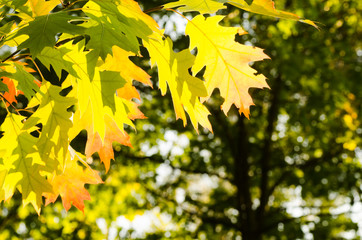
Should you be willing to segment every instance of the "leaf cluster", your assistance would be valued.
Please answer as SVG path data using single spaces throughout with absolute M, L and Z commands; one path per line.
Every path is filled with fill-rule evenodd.
M 174 52 L 172 40 L 164 34 L 154 19 L 143 11 L 137 2 L 130 0 L 89 0 L 80 4 L 76 1 L 64 2 L 60 5 L 58 0 L 0 1 L 2 21 L 1 34 L 1 48 L 15 50 L 9 55 L 4 57 L 0 66 L 2 107 L 7 113 L 1 127 L 3 135 L 0 139 L 0 200 L 10 201 L 16 189 L 21 192 L 24 205 L 31 203 L 39 214 L 44 196 L 46 204 L 53 202 L 60 196 L 67 211 L 72 205 L 83 211 L 84 201 L 91 199 L 83 184 L 95 184 L 103 182 L 97 171 L 91 168 L 91 155 L 97 152 L 107 172 L 114 155 L 112 144 L 116 142 L 126 146 L 132 146 L 126 128 L 135 128 L 134 120 L 146 118 L 138 108 L 140 95 L 134 85 L 134 81 L 153 87 L 150 77 L 143 69 L 132 62 L 129 57 L 143 58 L 140 53 L 143 47 L 147 50 L 152 66 L 157 64 L 159 88 L 164 96 L 169 89 L 176 116 L 186 125 L 188 117 L 197 132 L 199 125 L 212 131 L 208 116 L 210 112 L 203 103 L 210 98 L 215 89 L 219 89 L 223 101 L 221 108 L 226 115 L 233 104 L 239 109 L 239 113 L 249 117 L 249 108 L 253 102 L 248 92 L 249 88 L 268 88 L 265 77 L 250 67 L 250 63 L 268 58 L 261 49 L 241 44 L 235 41 L 235 36 L 247 34 L 241 27 L 224 27 L 219 24 L 225 16 L 219 15 L 207 17 L 203 14 L 212 14 L 224 8 L 228 4 L 250 12 L 305 22 L 314 26 L 313 22 L 301 18 L 296 15 L 277 10 L 271 0 L 237 1 L 196 1 L 184 0 L 168 3 L 158 8 L 177 13 L 188 21 L 185 32 L 190 40 L 189 47 L 178 52 Z M 70 143 L 84 130 L 88 131 L 84 155 L 73 149 Z M 181 12 L 200 12 L 194 19 L 187 19 Z M 23 97 L 24 101 L 18 102 L 19 97 Z M 191 54 L 196 48 L 198 54 Z

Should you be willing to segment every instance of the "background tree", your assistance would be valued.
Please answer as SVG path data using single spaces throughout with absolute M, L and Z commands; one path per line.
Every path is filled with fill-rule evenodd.
M 319 32 L 297 23 L 252 15 L 231 7 L 227 10 L 231 16 L 223 21 L 225 25 L 241 24 L 250 33 L 237 39 L 264 48 L 273 61 L 253 64 L 255 68 L 269 78 L 268 82 L 273 90 L 252 90 L 256 105 L 251 111 L 251 120 L 240 117 L 234 108 L 227 119 L 219 110 L 218 98 L 208 102 L 214 134 L 202 130 L 198 136 L 191 127 L 184 128 L 181 121 L 175 121 L 170 98 L 160 98 L 157 92 L 144 89 L 143 97 L 149 100 L 142 105 L 144 112 L 148 112 L 148 119 L 137 122 L 137 129 L 144 129 L 134 135 L 134 149 L 115 146 L 118 153 L 105 184 L 91 187 L 94 196 L 92 201 L 87 203 L 85 215 L 71 209 L 67 214 L 61 208 L 61 203 L 44 209 L 44 213 L 39 217 L 29 208 L 20 208 L 20 199 L 4 207 L 0 224 L 2 237 L 56 238 L 60 236 L 72 238 L 98 238 L 103 236 L 124 238 L 187 239 L 358 239 L 355 211 L 361 203 L 361 132 L 361 66 L 361 45 L 359 41 L 362 33 L 358 23 L 362 7 L 358 0 L 342 2 L 309 0 L 301 2 L 291 1 L 276 1 L 281 9 L 290 9 L 310 19 L 316 19 L 324 25 Z M 144 228 L 144 233 L 139 233 L 139 215 L 152 216 L 145 219 L 154 224 L 151 229 Z M 183 49 L 188 39 L 179 36 L 174 48 Z M 79 136 L 73 146 L 84 150 L 84 137 Z M 158 2 L 144 1 L 146 9 L 163 4 Z M 126 219 L 133 220 L 134 224 L 129 226 Z M 234 16 L 248 17 L 244 21 Z M 94 155 L 94 164 L 100 163 Z

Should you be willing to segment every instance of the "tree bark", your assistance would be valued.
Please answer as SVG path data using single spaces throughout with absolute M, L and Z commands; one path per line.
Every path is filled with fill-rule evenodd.
M 265 217 L 266 207 L 268 203 L 269 196 L 269 178 L 271 155 L 271 149 L 272 137 L 275 127 L 275 123 L 277 119 L 279 106 L 279 97 L 281 89 L 281 85 L 282 85 L 280 76 L 276 78 L 276 81 L 271 91 L 272 96 L 271 103 L 268 113 L 268 117 L 267 118 L 268 124 L 265 131 L 264 145 L 262 151 L 262 155 L 260 161 L 261 172 L 260 193 L 261 193 L 260 198 L 260 204 L 257 210 L 257 215 L 258 229 L 260 230 L 264 228 L 264 221 Z M 261 230 L 257 232 L 262 232 Z
M 248 136 L 244 122 L 246 118 L 240 118 L 238 124 L 238 130 L 237 135 L 235 141 L 233 152 L 234 162 L 234 178 L 235 184 L 237 188 L 237 208 L 239 212 L 239 219 L 240 230 L 242 234 L 244 240 L 258 240 L 261 238 L 258 235 L 254 212 L 252 208 L 252 198 L 250 190 L 251 189 L 250 180 L 249 174 L 250 166 L 248 162 Z

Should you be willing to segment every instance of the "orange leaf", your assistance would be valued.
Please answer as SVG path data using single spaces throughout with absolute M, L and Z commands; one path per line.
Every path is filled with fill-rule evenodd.
M 131 83 L 127 82 L 123 87 L 117 90 L 117 96 L 118 96 L 125 99 L 130 100 L 133 98 L 136 98 L 140 100 L 140 95 L 136 88 L 134 86 L 133 87 Z
M 78 165 L 76 160 L 71 160 L 69 159 L 66 163 L 63 173 L 59 175 L 56 175 L 49 181 L 53 188 L 54 193 L 44 193 L 46 200 L 45 206 L 52 202 L 53 204 L 59 195 L 61 196 L 64 208 L 68 211 L 72 205 L 73 205 L 84 213 L 84 200 L 90 200 L 90 195 L 88 191 L 84 188 L 84 184 L 96 184 L 103 183 L 97 172 L 89 168 L 84 169 Z
M 3 81 L 2 81 L 8 88 L 8 92 L 5 92 L 3 95 L 3 97 L 7 100 L 6 104 L 6 108 L 7 107 L 11 104 L 15 102 L 17 104 L 16 95 L 17 97 L 20 92 L 19 90 L 16 90 L 14 82 L 10 79 L 6 77 L 3 77 Z

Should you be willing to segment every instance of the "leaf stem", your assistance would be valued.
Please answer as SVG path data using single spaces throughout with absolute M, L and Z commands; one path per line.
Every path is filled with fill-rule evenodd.
M 161 10 L 165 7 L 163 6 L 157 6 L 159 7 L 155 7 L 142 11 L 147 14 L 153 12 Z
M 31 60 L 37 69 L 40 76 L 42 80 L 42 82 L 45 82 L 45 79 L 43 75 L 35 61 L 30 57 L 27 57 L 27 59 Z

